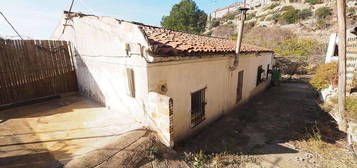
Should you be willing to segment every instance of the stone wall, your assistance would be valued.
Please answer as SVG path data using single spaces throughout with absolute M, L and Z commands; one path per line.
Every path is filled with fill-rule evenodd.
M 166 145 L 170 147 L 174 146 L 173 137 L 173 127 L 172 123 L 173 111 L 173 102 L 172 98 L 169 97 L 155 92 L 151 92 L 148 94 L 148 98 L 146 110 L 148 121 L 151 122 L 151 129 L 157 132 L 158 135 L 162 142 Z

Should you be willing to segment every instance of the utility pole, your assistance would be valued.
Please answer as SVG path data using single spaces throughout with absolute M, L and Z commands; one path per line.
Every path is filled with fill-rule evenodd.
M 339 116 L 340 114 L 342 119 L 342 125 L 341 123 L 340 129 L 344 131 L 347 131 L 347 121 L 345 117 L 345 111 L 346 89 L 346 0 L 337 0 L 337 6 L 338 28 L 338 53 L 339 57 L 338 62 L 338 105 Z

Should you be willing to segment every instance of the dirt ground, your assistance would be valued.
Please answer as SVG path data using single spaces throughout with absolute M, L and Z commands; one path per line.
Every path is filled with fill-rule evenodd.
M 226 167 L 253 168 L 267 167 L 268 168 L 352 168 L 357 167 L 350 152 L 346 149 L 345 134 L 339 131 L 332 118 L 320 108 L 313 93 L 307 83 L 284 83 L 280 86 L 271 88 L 251 100 L 246 104 L 234 109 L 196 135 L 177 145 L 174 150 L 167 148 L 157 141 L 154 133 L 144 128 L 134 121 L 116 117 L 113 112 L 101 107 L 90 101 L 79 98 L 60 99 L 13 109 L 9 111 L 1 111 L 0 116 L 2 120 L 0 124 L 0 167 L 64 167 L 68 168 L 101 167 L 105 168 L 116 167 L 173 168 L 187 167 L 202 168 L 207 167 L 222 168 Z M 125 134 L 115 134 L 126 130 Z
M 232 110 L 232 112 L 224 116 L 196 135 L 177 146 L 176 150 L 187 162 L 192 167 L 268 167 L 295 168 L 334 167 L 345 168 L 356 167 L 357 163 L 353 160 L 351 153 L 347 150 L 345 142 L 345 134 L 339 131 L 333 119 L 326 113 L 322 111 L 312 90 L 307 83 L 295 82 L 293 83 L 283 83 L 278 87 L 274 87 L 269 89 L 260 95 L 252 99 L 246 104 Z
M 0 167 L 28 167 L 31 165 L 34 167 L 55 167 L 59 165 L 63 165 L 71 159 L 82 155 L 95 149 L 100 148 L 117 139 L 128 131 L 144 129 L 142 125 L 133 118 L 125 117 L 127 118 L 120 117 L 116 110 L 110 110 L 88 99 L 77 96 L 67 96 L 60 99 L 55 99 L 1 111 L 0 112 Z

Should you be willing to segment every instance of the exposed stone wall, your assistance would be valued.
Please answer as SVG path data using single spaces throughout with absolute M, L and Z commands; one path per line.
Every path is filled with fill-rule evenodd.
M 152 128 L 152 130 L 156 131 L 159 137 L 164 144 L 171 147 L 174 145 L 173 140 L 173 134 L 174 136 L 173 129 L 172 120 L 174 119 L 172 118 L 173 112 L 173 102 L 172 98 L 169 97 L 155 92 L 150 92 L 148 95 L 147 107 L 146 111 L 148 119 L 148 121 L 152 123 L 150 124 Z
M 352 86 L 354 78 L 354 76 L 357 72 L 357 36 L 353 34 L 348 31 L 347 35 L 347 39 L 346 56 L 347 57 L 346 64 L 346 82 L 347 88 L 348 90 L 352 88 L 354 86 Z

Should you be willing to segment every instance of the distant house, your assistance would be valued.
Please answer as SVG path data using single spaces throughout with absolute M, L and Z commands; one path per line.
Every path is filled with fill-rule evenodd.
M 161 139 L 166 145 L 171 146 L 176 142 L 194 133 L 227 112 L 235 106 L 246 101 L 256 94 L 264 90 L 269 84 L 270 76 L 267 72 L 273 65 L 273 50 L 243 44 L 239 58 L 239 64 L 236 69 L 231 69 L 235 55 L 235 41 L 219 38 L 189 34 L 146 25 L 139 23 L 120 20 L 114 18 L 65 12 L 63 18 L 53 34 L 52 39 L 64 39 L 72 42 L 79 88 L 81 93 L 111 108 L 119 109 L 130 113 L 153 130 L 157 131 Z

